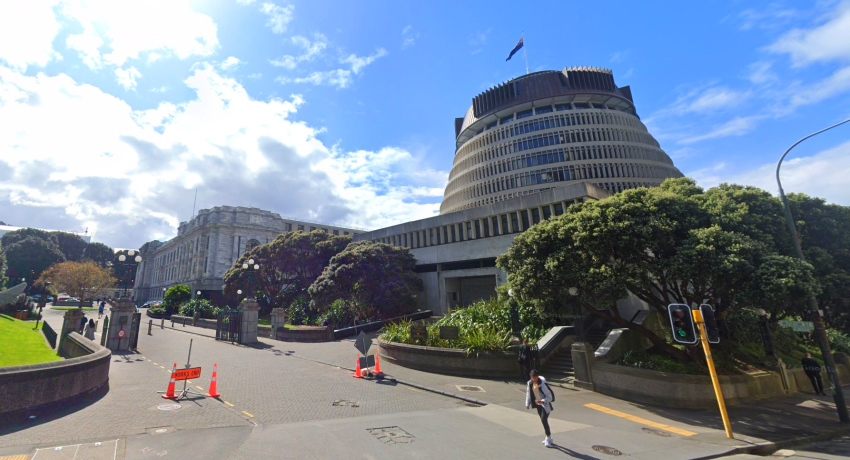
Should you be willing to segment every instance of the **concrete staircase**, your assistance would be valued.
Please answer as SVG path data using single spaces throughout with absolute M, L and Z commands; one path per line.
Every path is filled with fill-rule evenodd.
M 573 380 L 574 376 L 573 364 L 571 352 L 571 347 L 567 347 L 557 350 L 554 355 L 546 363 L 540 373 L 549 381 L 567 383 Z
M 586 338 L 587 342 L 591 344 L 595 350 L 598 348 L 606 338 L 611 329 L 610 327 L 591 327 L 586 333 Z

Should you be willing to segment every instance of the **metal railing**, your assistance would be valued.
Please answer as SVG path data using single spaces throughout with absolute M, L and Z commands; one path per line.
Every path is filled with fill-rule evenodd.
M 53 350 L 56 346 L 57 334 L 47 322 L 42 322 L 42 332 L 45 337 Z

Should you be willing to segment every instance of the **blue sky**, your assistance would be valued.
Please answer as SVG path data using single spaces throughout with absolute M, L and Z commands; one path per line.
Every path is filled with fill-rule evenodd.
M 524 30 L 531 71 L 585 65 L 612 68 L 617 84 L 631 86 L 639 115 L 680 169 L 707 188 L 725 180 L 775 189 L 771 174 L 777 158 L 787 146 L 808 133 L 850 117 L 850 1 L 782 2 L 534 2 L 534 7 L 514 2 L 355 2 L 256 0 L 119 2 L 53 0 L 27 3 L 0 0 L 0 219 L 8 224 L 93 232 L 94 239 L 119 247 L 136 247 L 151 239 L 172 237 L 178 223 L 190 217 L 195 187 L 199 208 L 220 205 L 253 205 L 285 215 L 344 225 L 375 228 L 436 214 L 454 152 L 453 119 L 463 115 L 475 94 L 525 72 L 523 54 L 504 60 Z M 850 125 L 801 144 L 784 170 L 786 190 L 805 192 L 850 206 L 846 177 L 850 174 Z

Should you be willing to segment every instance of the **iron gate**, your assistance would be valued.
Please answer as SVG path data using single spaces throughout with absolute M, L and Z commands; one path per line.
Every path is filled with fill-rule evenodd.
M 216 336 L 216 340 L 235 342 L 239 343 L 240 341 L 242 320 L 242 313 L 238 311 L 226 311 L 219 314 L 217 318 Z
M 134 351 L 137 347 L 140 328 L 141 318 L 141 312 L 137 312 L 133 314 L 130 331 L 130 340 L 129 349 Z

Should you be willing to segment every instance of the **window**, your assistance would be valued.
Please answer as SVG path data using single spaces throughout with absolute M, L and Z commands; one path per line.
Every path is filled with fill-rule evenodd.
M 285 231 L 290 232 L 288 231 L 292 231 L 292 224 L 290 223 L 286 223 L 285 226 Z
M 451 242 L 456 242 L 458 241 L 456 231 L 455 225 L 451 225 Z
M 311 232 L 316 230 L 316 227 L 312 227 L 311 225 L 310 230 Z
M 343 234 L 343 235 L 347 235 L 345 236 L 349 235 L 349 232 L 348 231 L 344 231 Z
M 551 216 L 551 209 L 549 205 L 547 205 L 543 207 L 543 219 L 544 219 L 548 220 Z
M 509 122 L 513 121 L 513 116 L 509 116 L 509 117 L 502 118 L 499 123 L 503 125 Z
M 517 234 L 520 230 L 519 231 L 519 226 L 518 213 L 516 212 L 512 212 L 511 215 L 512 232 Z
M 481 227 L 480 222 L 479 220 L 475 220 L 475 226 L 474 224 L 475 232 L 475 238 L 482 238 L 482 231 Z
M 516 113 L 516 117 L 518 120 L 524 118 L 529 117 L 533 115 L 533 110 L 530 109 L 525 111 L 519 112 Z
M 559 104 L 555 105 L 555 111 L 560 111 L 571 110 L 572 108 L 570 104 Z
M 302 225 L 298 225 L 298 227 L 297 227 L 299 231 L 304 231 L 305 227 Z
M 497 122 L 492 122 L 486 126 L 486 130 L 488 130 L 494 128 L 497 124 Z
M 551 106 L 546 106 L 548 107 L 540 107 L 536 109 L 535 108 L 535 113 L 539 115 L 539 114 L 543 114 L 552 112 L 553 110 Z
M 540 213 L 538 208 L 533 208 L 531 211 L 533 224 L 536 224 L 540 222 Z
M 494 216 L 491 218 L 492 224 L 492 235 L 495 236 L 499 236 L 498 220 L 498 216 Z
M 589 109 L 590 107 L 588 103 L 574 103 L 575 108 L 578 109 Z
M 530 227 L 529 222 L 529 217 L 528 212 L 527 210 L 523 210 L 520 212 L 521 214 L 523 229 L 524 230 L 528 229 Z
M 339 230 L 333 230 L 333 235 L 338 236 L 339 234 Z

